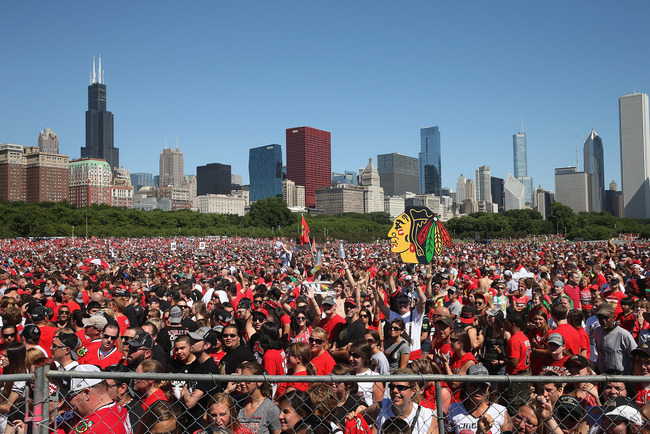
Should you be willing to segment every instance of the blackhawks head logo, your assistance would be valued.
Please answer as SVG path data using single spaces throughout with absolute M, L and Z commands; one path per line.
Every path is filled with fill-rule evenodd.
M 88 351 L 86 347 L 84 346 L 83 346 L 79 348 L 76 353 L 78 357 L 82 357 L 86 355 Z

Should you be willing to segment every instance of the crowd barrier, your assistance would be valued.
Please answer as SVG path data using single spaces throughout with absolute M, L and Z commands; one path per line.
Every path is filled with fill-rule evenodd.
M 469 404 L 470 394 L 476 399 L 478 389 L 487 381 L 491 384 L 484 399 L 491 403 L 489 412 L 493 426 L 492 432 L 500 432 L 498 425 L 509 419 L 516 432 L 546 432 L 539 427 L 552 422 L 540 420 L 544 416 L 543 407 L 555 401 L 550 413 L 554 422 L 564 426 L 582 423 L 588 426 L 602 426 L 606 423 L 625 423 L 628 432 L 642 432 L 634 418 L 633 407 L 626 412 L 621 410 L 621 403 L 608 402 L 602 397 L 606 383 L 624 383 L 632 394 L 637 385 L 650 383 L 648 376 L 603 375 L 578 377 L 568 376 L 551 377 L 523 375 L 509 376 L 389 375 L 361 376 L 339 375 L 310 376 L 230 375 L 201 375 L 197 374 L 94 372 L 57 371 L 42 367 L 33 374 L 0 375 L 0 388 L 9 382 L 26 382 L 26 397 L 15 405 L 13 410 L 5 416 L 8 421 L 5 432 L 21 434 L 47 434 L 58 428 L 71 429 L 60 415 L 70 413 L 66 397 L 62 397 L 56 390 L 61 381 L 76 379 L 98 379 L 127 384 L 140 380 L 152 380 L 159 384 L 185 382 L 208 382 L 224 389 L 230 383 L 269 383 L 274 386 L 283 383 L 307 383 L 314 391 L 317 384 L 327 384 L 308 400 L 309 392 L 297 396 L 304 398 L 304 409 L 294 408 L 302 420 L 302 426 L 309 426 L 312 433 L 329 432 L 339 406 L 332 384 L 361 385 L 369 382 L 392 386 L 390 392 L 386 386 L 384 398 L 399 403 L 418 402 L 423 394 L 408 392 L 397 383 L 415 384 L 429 389 L 428 395 L 435 410 L 422 407 L 415 422 L 413 413 L 403 422 L 394 420 L 387 408 L 379 411 L 377 418 L 386 421 L 381 432 L 448 432 L 469 433 L 476 432 L 477 421 L 465 420 L 464 426 L 455 425 L 462 417 L 454 419 L 454 415 L 458 416 L 462 406 L 443 401 L 445 385 L 451 383 L 462 383 L 461 388 L 468 392 L 460 395 L 460 401 Z M 205 416 L 209 407 L 191 411 L 175 397 L 170 388 L 169 394 L 178 422 L 178 433 L 195 432 L 197 427 L 214 421 Z M 578 392 L 576 400 L 557 397 L 562 394 L 567 395 L 575 388 L 600 400 L 599 405 L 587 405 Z M 562 383 L 564 391 L 540 391 L 538 384 Z M 533 401 L 534 417 L 521 410 L 523 404 Z M 25 424 L 15 430 L 12 423 L 17 415 L 22 415 Z M 92 387 L 90 393 L 105 393 L 105 389 Z M 620 416 L 614 417 L 610 414 L 618 404 Z M 139 395 L 133 394 L 135 401 L 140 400 Z M 645 421 L 645 410 L 639 413 Z M 603 427 L 594 432 L 605 432 Z M 274 410 L 273 418 L 280 413 Z M 323 390 L 331 396 L 323 396 Z M 575 407 L 577 401 L 582 409 Z

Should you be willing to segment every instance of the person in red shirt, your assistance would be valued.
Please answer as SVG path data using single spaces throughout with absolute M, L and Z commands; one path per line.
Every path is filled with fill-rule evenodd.
M 140 395 L 141 399 L 141 403 L 145 411 L 157 401 L 161 400 L 165 401 L 169 400 L 164 391 L 160 389 L 158 381 L 154 380 L 133 379 L 133 388 L 136 393 Z M 164 372 L 162 365 L 158 361 L 151 359 L 143 360 L 138 366 L 135 372 L 138 373 L 147 373 L 151 372 L 160 373 Z
M 609 282 L 609 287 L 604 292 L 605 301 L 613 307 L 615 311 L 615 315 L 622 313 L 622 308 L 620 302 L 624 297 L 625 299 L 625 294 L 621 290 L 621 286 L 620 281 L 618 277 L 612 277 Z
M 632 333 L 636 321 L 633 310 L 634 301 L 631 297 L 627 297 L 620 300 L 621 313 L 617 314 L 616 319 L 619 324 L 619 326 Z
M 132 434 L 128 411 L 110 398 L 108 385 L 100 379 L 75 378 L 71 380 L 70 396 L 70 404 L 74 412 L 82 418 L 73 428 L 71 432 L 89 434 Z M 100 372 L 98 367 L 91 365 L 78 365 L 74 371 L 95 372 Z
M 58 331 L 58 327 L 48 325 L 47 320 L 47 308 L 37 304 L 34 306 L 30 306 L 27 311 L 28 314 L 31 318 L 34 324 L 38 326 L 41 332 L 41 336 L 38 344 L 47 351 L 49 356 L 51 355 L 50 349 L 54 338 L 54 334 Z
M 588 334 L 582 325 L 584 321 L 584 311 L 574 309 L 569 311 L 567 319 L 568 323 L 577 331 L 580 337 L 581 343 L 580 355 L 585 358 L 589 359 L 591 352 L 590 339 Z
M 346 321 L 344 317 L 336 313 L 336 306 L 337 306 L 335 298 L 331 295 L 326 295 L 321 302 L 322 309 L 325 314 L 324 318 L 317 317 L 318 322 L 317 326 L 326 330 L 328 334 L 327 338 L 330 344 L 332 344 L 336 338 L 341 327 Z
M 84 364 L 89 364 L 97 366 L 102 370 L 111 365 L 124 363 L 125 357 L 118 349 L 116 345 L 120 335 L 118 325 L 113 322 L 107 324 L 104 328 L 99 346 L 95 346 L 84 355 L 83 360 Z
M 529 340 L 522 331 L 525 325 L 525 319 L 519 314 L 512 312 L 507 315 L 505 323 L 506 330 L 512 335 L 506 344 L 506 374 L 511 375 L 526 375 L 530 374 L 530 364 L 532 348 Z M 504 393 L 506 402 L 509 402 L 514 409 L 526 403 L 530 395 L 530 384 L 525 382 L 516 382 L 511 384 Z
M 547 371 L 552 371 L 559 375 L 563 375 L 566 370 L 565 365 L 566 360 L 568 360 L 570 356 L 566 352 L 564 342 L 564 338 L 559 333 L 552 333 L 549 337 L 547 343 L 548 344 L 547 353 L 542 359 L 538 366 L 538 370 L 532 372 L 533 375 L 538 375 L 542 372 Z
M 577 330 L 570 325 L 567 322 L 568 311 L 567 307 L 561 304 L 557 304 L 551 308 L 551 313 L 554 323 L 557 325 L 555 329 L 549 329 L 547 337 L 549 337 L 553 333 L 559 333 L 564 339 L 566 348 L 570 355 L 581 355 L 581 339 Z
M 327 375 L 331 374 L 333 368 L 336 363 L 333 358 L 329 353 L 329 345 L 327 331 L 318 327 L 313 330 L 311 335 L 309 338 L 309 344 L 311 355 L 311 362 L 316 369 L 317 375 Z
M 564 293 L 570 297 L 573 302 L 574 309 L 581 309 L 581 305 L 580 288 L 579 286 L 580 282 L 580 275 L 577 271 L 573 271 L 568 274 L 568 280 L 565 285 Z

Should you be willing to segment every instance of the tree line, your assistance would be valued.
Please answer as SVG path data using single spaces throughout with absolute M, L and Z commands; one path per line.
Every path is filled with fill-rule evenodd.
M 199 236 L 286 237 L 298 238 L 301 216 L 290 211 L 280 198 L 270 198 L 254 202 L 246 216 L 215 214 L 204 214 L 188 210 L 174 211 L 153 210 L 147 211 L 112 207 L 105 205 L 93 205 L 87 208 L 79 208 L 66 202 L 51 203 L 0 202 L 0 238 L 89 236 L 106 237 Z M 498 214 L 478 213 L 452 219 L 444 224 L 455 239 L 519 238 L 534 235 L 560 234 L 569 239 L 599 240 L 612 238 L 621 233 L 637 233 L 643 238 L 650 238 L 650 219 L 617 218 L 607 213 L 575 213 L 567 206 L 555 201 L 552 205 L 550 218 L 544 220 L 539 212 L 532 210 L 513 210 Z M 367 214 L 347 213 L 330 216 L 305 216 L 312 237 L 317 243 L 329 238 L 341 239 L 351 242 L 372 242 L 385 239 L 393 221 L 385 211 Z

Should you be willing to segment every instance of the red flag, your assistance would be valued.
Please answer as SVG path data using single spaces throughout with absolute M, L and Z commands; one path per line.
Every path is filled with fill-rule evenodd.
M 300 230 L 300 239 L 301 245 L 308 244 L 309 244 L 309 237 L 308 235 L 310 231 L 303 214 Z

